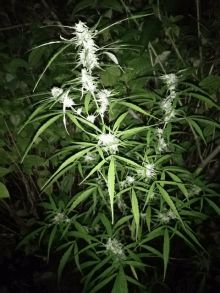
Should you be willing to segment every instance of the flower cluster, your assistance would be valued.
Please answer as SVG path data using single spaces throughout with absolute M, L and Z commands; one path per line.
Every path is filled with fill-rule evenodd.
M 160 152 L 165 150 L 167 149 L 167 145 L 164 138 L 162 137 L 164 130 L 160 128 L 157 128 L 157 132 L 156 130 L 158 137 L 158 149 Z
M 106 245 L 105 246 L 107 251 L 111 251 L 117 258 L 118 260 L 122 259 L 120 260 L 125 260 L 126 258 L 123 250 L 123 246 L 117 239 L 113 239 L 109 238 Z
M 163 112 L 164 110 L 165 114 L 165 121 L 166 123 L 170 121 L 173 117 L 175 117 L 176 112 L 172 108 L 172 103 L 173 101 L 176 97 L 176 88 L 178 83 L 178 79 L 176 75 L 172 73 L 170 74 L 166 74 L 161 77 L 161 78 L 166 84 L 168 88 L 169 94 L 167 98 L 163 101 L 161 102 L 160 106 Z
M 166 212 L 160 213 L 159 212 L 158 217 L 162 223 L 166 224 L 169 223 L 170 220 L 172 219 L 176 219 L 177 217 L 175 213 L 171 210 L 167 211 L 164 211 Z
M 96 160 L 96 154 L 88 152 L 85 157 L 84 160 L 86 163 L 89 163 Z
M 194 185 L 193 186 L 189 192 L 189 196 L 199 195 L 199 193 L 203 190 L 199 187 L 200 186 Z
M 110 133 L 108 134 L 103 133 L 99 136 L 98 145 L 104 146 L 104 150 L 108 152 L 109 151 L 111 152 L 109 153 L 115 154 L 118 150 L 118 145 L 119 141 L 114 135 Z
M 104 89 L 105 90 L 101 90 L 97 95 L 98 99 L 97 101 L 102 105 L 99 106 L 101 106 L 99 110 L 100 113 L 103 118 L 104 114 L 106 111 L 108 107 L 108 97 L 110 97 L 111 93 L 111 91 Z
M 128 176 L 125 178 L 127 179 L 121 182 L 120 183 L 121 188 L 127 188 L 127 187 L 132 185 L 135 181 L 134 177 L 130 176 Z
M 53 223 L 60 223 L 67 222 L 67 223 L 71 221 L 68 217 L 63 214 L 64 213 L 59 212 L 59 214 L 58 212 L 52 220 Z

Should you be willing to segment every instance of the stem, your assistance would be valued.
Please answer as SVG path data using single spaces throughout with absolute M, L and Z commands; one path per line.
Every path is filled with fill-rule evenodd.
M 219 145 L 211 152 L 213 153 L 210 153 L 208 157 L 204 160 L 203 161 L 195 171 L 194 174 L 197 176 L 203 171 L 206 166 L 220 151 L 220 145 Z

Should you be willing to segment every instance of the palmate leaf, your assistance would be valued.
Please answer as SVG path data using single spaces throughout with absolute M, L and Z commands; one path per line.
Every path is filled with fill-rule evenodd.
M 111 209 L 112 217 L 112 225 L 114 222 L 114 211 L 113 207 L 114 201 L 115 185 L 115 165 L 114 158 L 112 155 L 108 171 L 108 188 L 110 200 Z

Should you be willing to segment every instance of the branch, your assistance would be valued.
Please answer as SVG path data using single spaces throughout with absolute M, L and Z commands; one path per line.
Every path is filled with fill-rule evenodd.
M 208 157 L 204 160 L 203 161 L 195 171 L 194 174 L 197 176 L 201 173 L 206 166 L 220 151 L 220 145 L 219 145 L 211 152 L 213 153 L 210 153 Z

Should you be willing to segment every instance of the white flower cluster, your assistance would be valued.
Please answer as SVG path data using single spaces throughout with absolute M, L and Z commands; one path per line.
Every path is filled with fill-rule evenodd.
M 123 250 L 123 246 L 117 239 L 113 239 L 109 238 L 106 245 L 105 246 L 107 251 L 111 251 L 117 258 L 117 259 L 121 260 L 119 259 L 125 260 L 126 258 Z
M 158 140 L 158 149 L 160 152 L 166 150 L 167 146 L 167 145 L 164 138 L 162 136 L 164 131 L 162 130 L 164 129 L 158 128 L 157 129 L 157 134 L 159 139 Z
M 52 101 L 54 101 L 58 99 L 59 102 L 63 104 L 63 110 L 65 113 L 66 108 L 72 108 L 73 110 L 72 106 L 76 105 L 75 104 L 73 100 L 69 97 L 69 90 L 63 93 L 63 89 L 62 88 L 54 87 L 51 90 L 52 97 L 49 99 Z
M 127 187 L 132 185 L 135 181 L 134 177 L 130 176 L 128 176 L 125 178 L 127 179 L 121 182 L 120 183 L 121 188 L 127 188 Z
M 58 212 L 52 220 L 53 223 L 58 223 L 67 222 L 67 223 L 71 221 L 69 218 L 62 213 L 59 212 L 59 214 Z
M 163 212 L 165 213 L 160 213 L 159 212 L 158 217 L 162 223 L 166 224 L 169 223 L 170 220 L 172 219 L 176 219 L 177 217 L 175 213 L 171 210 L 167 211 Z
M 189 195 L 190 196 L 199 195 L 199 194 L 202 190 L 199 186 L 195 185 L 193 185 L 193 186 L 189 192 L 188 191 Z
M 85 157 L 84 160 L 85 162 L 89 163 L 96 160 L 96 154 L 88 152 Z
M 178 79 L 176 75 L 172 73 L 170 74 L 166 74 L 160 77 L 165 82 L 167 86 L 169 91 L 169 95 L 165 100 L 161 102 L 160 106 L 163 112 L 164 111 L 165 113 L 165 121 L 166 123 L 170 121 L 176 114 L 175 110 L 172 110 L 172 103 L 173 101 L 176 97 L 176 88 L 178 83 Z
M 108 96 L 109 98 L 112 92 L 108 90 L 104 89 L 105 90 L 101 90 L 97 95 L 98 99 L 97 101 L 102 105 L 99 106 L 101 106 L 99 110 L 100 113 L 103 118 L 104 114 L 106 111 L 108 107 Z
M 95 33 L 90 30 L 86 25 L 86 24 L 80 21 L 75 25 L 76 45 L 77 47 L 81 47 L 82 48 L 80 53 L 79 54 L 80 60 L 80 64 L 82 64 L 91 74 L 92 69 L 99 66 L 97 55 L 96 57 L 96 53 L 98 49 L 98 48 L 93 39 L 94 39 Z
M 155 168 L 154 164 L 146 164 L 145 167 L 145 169 L 138 169 L 136 170 L 137 174 L 141 175 L 142 176 L 147 178 L 145 179 L 149 179 L 152 178 L 156 175 Z
M 155 169 L 153 168 L 155 168 L 154 164 L 147 164 L 146 166 L 145 164 L 146 172 L 146 176 L 147 178 L 151 178 L 155 176 L 156 174 Z
M 126 212 L 126 210 L 127 206 L 122 198 L 123 197 L 119 194 L 118 196 L 118 194 L 116 195 L 117 203 L 118 207 L 123 214 L 127 213 Z
M 98 145 L 104 146 L 104 150 L 107 152 L 110 151 L 110 153 L 115 154 L 118 150 L 118 145 L 119 141 L 114 135 L 110 133 L 108 134 L 103 133 L 99 136 Z

